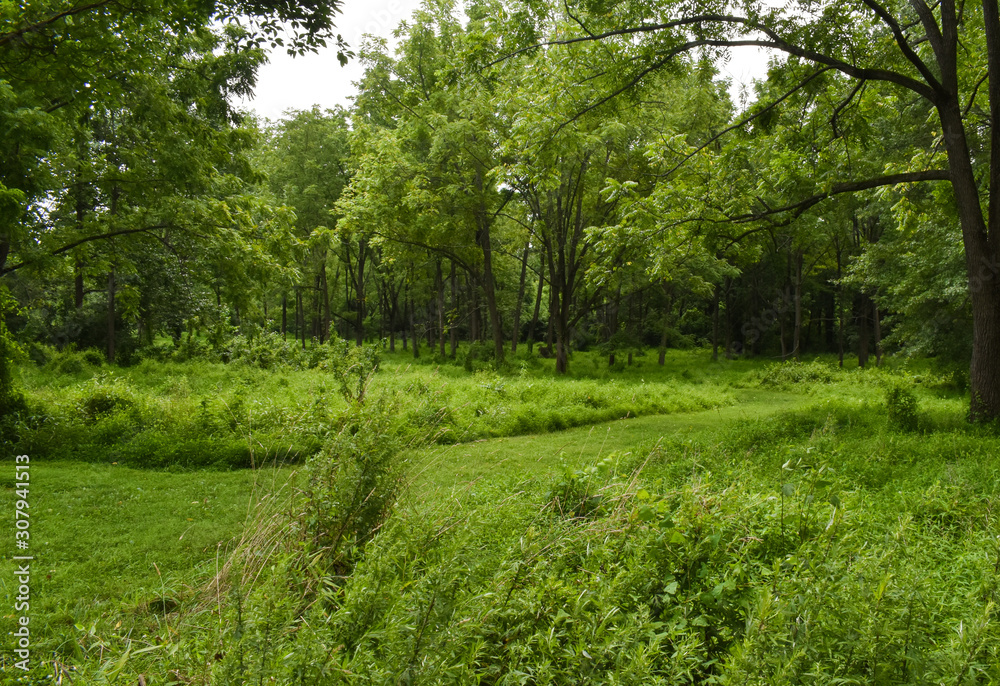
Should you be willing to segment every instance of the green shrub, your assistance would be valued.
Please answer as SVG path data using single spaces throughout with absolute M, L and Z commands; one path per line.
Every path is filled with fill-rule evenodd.
M 80 413 L 86 420 L 95 421 L 99 418 L 130 409 L 136 405 L 135 391 L 125 382 L 104 376 L 100 376 L 92 380 L 85 389 L 77 404 Z
M 98 367 L 102 366 L 106 359 L 105 354 L 99 350 L 92 348 L 88 348 L 81 353 L 81 357 L 84 363 L 91 366 Z
M 23 393 L 15 385 L 13 375 L 13 369 L 15 357 L 19 353 L 19 349 L 9 334 L 4 319 L 8 307 L 7 302 L 13 302 L 2 300 L 8 297 L 5 290 L 0 290 L 0 420 L 26 408 Z
M 831 383 L 834 379 L 834 368 L 815 360 L 809 363 L 803 363 L 796 361 L 789 361 L 770 365 L 760 374 L 759 385 L 763 387 L 780 388 L 787 388 L 795 384 L 812 383 Z
M 495 366 L 495 351 L 492 346 L 480 342 L 476 342 L 469 346 L 463 360 L 463 367 L 468 372 L 473 372 L 487 370 L 492 370 Z
M 890 382 L 885 389 L 884 400 L 888 419 L 891 426 L 904 431 L 913 431 L 918 428 L 919 420 L 919 406 L 916 396 L 910 388 L 899 382 Z
M 384 398 L 370 405 L 352 404 L 340 421 L 339 429 L 328 438 L 321 451 L 307 461 L 308 484 L 301 524 L 308 537 L 312 550 L 321 553 L 329 567 L 342 571 L 354 563 L 364 546 L 383 525 L 400 491 L 404 464 L 400 456 L 401 446 L 392 429 L 395 408 Z

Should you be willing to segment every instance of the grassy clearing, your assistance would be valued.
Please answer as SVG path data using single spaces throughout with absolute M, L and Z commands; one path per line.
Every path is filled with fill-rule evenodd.
M 158 469 L 239 468 L 256 464 L 297 462 L 318 452 L 333 420 L 347 407 L 340 391 L 342 375 L 330 368 L 303 369 L 278 365 L 265 369 L 241 363 L 225 364 L 201 361 L 165 362 L 148 359 L 125 370 L 86 363 L 86 358 L 73 352 L 49 360 L 43 367 L 30 366 L 20 372 L 30 410 L 10 432 L 15 438 L 5 451 L 30 454 L 37 459 L 70 459 Z M 398 397 L 397 421 L 401 430 L 432 434 L 436 442 L 447 444 L 486 438 L 554 431 L 632 416 L 685 412 L 731 404 L 735 398 L 724 386 L 704 384 L 700 379 L 686 380 L 680 364 L 695 359 L 690 353 L 678 353 L 669 367 L 600 373 L 557 380 L 548 374 L 545 361 L 534 357 L 502 373 L 481 370 L 470 374 L 459 364 L 413 364 L 410 357 L 387 354 L 369 392 Z
M 769 367 L 742 362 L 706 364 L 703 354 L 680 353 L 666 369 L 610 371 L 576 362 L 573 379 L 550 380 L 543 365 L 503 375 L 388 357 L 370 397 L 372 410 L 328 426 L 322 456 L 307 463 L 297 491 L 244 523 L 254 472 L 171 473 L 92 464 L 40 462 L 33 465 L 33 537 L 54 550 L 51 579 L 38 580 L 39 653 L 72 667 L 82 683 L 133 683 L 142 673 L 150 684 L 339 683 L 983 683 L 1000 678 L 998 599 L 1000 438 L 962 422 L 965 399 L 945 380 L 923 370 L 839 370 L 827 364 Z M 593 408 L 575 398 L 603 391 L 613 404 L 653 397 L 645 417 L 518 436 L 496 408 L 555 406 L 581 425 Z M 403 451 L 385 450 L 384 435 L 413 441 L 411 417 L 422 405 L 445 407 L 470 436 L 510 435 Z M 342 519 L 352 494 L 381 492 L 405 468 L 409 487 L 393 510 L 373 509 L 363 525 Z M 255 399 L 271 387 L 293 389 L 272 402 L 292 404 L 295 392 L 333 382 L 316 371 L 287 371 L 254 376 Z M 255 375 L 259 372 L 211 365 L 187 370 L 195 407 L 205 392 L 227 393 L 223 374 Z M 211 586 L 219 543 L 239 533 L 245 542 L 229 549 L 221 586 Z M 176 366 L 149 369 L 128 382 L 138 397 L 155 397 L 154 375 Z M 289 469 L 266 473 L 265 483 L 285 483 Z M 63 385 L 65 393 L 91 382 L 81 377 Z M 701 365 L 683 378 L 684 360 Z M 889 387 L 902 389 L 890 408 Z M 441 421 L 427 421 L 439 440 Z

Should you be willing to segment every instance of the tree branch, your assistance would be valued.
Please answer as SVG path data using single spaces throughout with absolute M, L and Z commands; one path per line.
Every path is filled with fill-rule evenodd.
M 911 183 L 929 181 L 951 181 L 951 173 L 947 170 L 926 170 L 926 171 L 895 174 L 866 180 L 833 184 L 828 192 L 816 194 L 792 204 L 776 208 L 766 207 L 766 211 L 727 217 L 726 221 L 737 223 L 744 223 L 761 220 L 774 215 L 792 212 L 791 219 L 795 219 L 820 202 L 833 196 L 845 193 L 855 192 L 904 183 Z
M 886 9 L 875 0 L 862 0 L 888 27 L 893 35 L 898 46 L 904 57 L 914 65 L 926 81 L 935 91 L 942 91 L 942 86 L 927 66 L 914 51 L 908 42 L 898 23 Z
M 833 67 L 825 67 L 813 73 L 779 98 L 757 112 L 728 127 L 711 138 L 698 148 L 685 157 L 673 167 L 660 176 L 665 177 L 673 173 L 689 160 L 726 134 L 743 126 L 753 121 L 776 107 L 815 78 L 824 73 L 833 69 Z
M 71 16 L 84 13 L 108 4 L 113 0 L 99 0 L 89 4 L 70 8 L 41 21 L 35 23 L 17 30 L 0 35 L 0 48 L 26 34 L 36 32 L 65 18 Z
M 603 33 L 549 41 L 525 47 L 503 56 L 487 64 L 486 68 L 515 56 L 540 47 L 599 41 L 607 38 L 645 33 L 653 33 L 670 29 L 702 24 L 718 24 L 738 26 L 750 31 L 759 31 L 771 39 L 767 41 L 755 40 L 706 39 L 691 41 L 670 50 L 667 57 L 655 63 L 657 69 L 673 56 L 699 46 L 731 47 L 754 46 L 772 48 L 820 64 L 832 67 L 853 78 L 891 82 L 914 92 L 935 103 L 939 92 L 933 86 L 905 75 L 885 69 L 859 67 L 839 59 L 790 43 L 784 39 L 772 28 L 744 17 L 718 14 L 701 14 L 658 24 L 642 24 L 638 26 L 608 31 Z
M 171 224 L 161 224 L 138 228 L 126 229 L 100 234 L 89 236 L 62 246 L 46 254 L 45 257 L 52 257 L 69 251 L 74 248 L 92 241 L 112 238 L 117 236 L 133 234 L 152 231 L 158 229 L 171 228 Z M 25 260 L 10 267 L 5 268 L 0 272 L 0 276 L 4 276 L 29 264 L 32 260 Z

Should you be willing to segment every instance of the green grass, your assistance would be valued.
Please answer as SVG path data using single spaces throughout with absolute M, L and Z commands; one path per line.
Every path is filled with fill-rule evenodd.
M 75 462 L 35 462 L 30 464 L 30 554 L 36 558 L 31 564 L 31 614 L 36 658 L 55 658 L 69 662 L 98 659 L 102 651 L 117 650 L 126 636 L 147 638 L 165 632 L 164 610 L 195 597 L 197 588 L 215 573 L 217 560 L 225 560 L 234 538 L 242 534 L 256 500 L 286 481 L 290 470 L 171 473 Z M 13 575 L 14 563 L 8 558 L 0 562 L 0 595 L 6 609 L 1 627 L 5 635 L 14 629 L 12 610 L 17 591 Z M 12 519 L 15 496 L 13 464 L 5 463 L 0 504 Z M 4 672 L 12 673 L 9 650 L 4 652 Z
M 597 355 L 576 353 L 569 378 L 554 378 L 548 360 L 521 360 L 502 373 L 403 355 L 387 355 L 368 396 L 397 403 L 392 430 L 425 445 L 405 453 L 408 489 L 376 539 L 335 564 L 302 533 L 328 517 L 309 500 L 283 494 L 271 520 L 251 505 L 286 482 L 292 470 L 219 470 L 226 463 L 207 455 L 179 465 L 163 446 L 183 436 L 204 449 L 212 438 L 252 446 L 278 435 L 290 445 L 310 437 L 322 446 L 345 405 L 329 372 L 202 363 L 147 362 L 125 370 L 86 367 L 68 376 L 46 368 L 22 371 L 30 402 L 52 415 L 50 447 L 32 465 L 33 606 L 36 655 L 77 667 L 82 683 L 196 683 L 291 683 L 296 669 L 316 683 L 382 683 L 601 683 L 690 683 L 710 679 L 723 683 L 983 683 L 1000 678 L 997 575 L 1000 497 L 1000 438 L 963 422 L 967 398 L 927 368 L 839 369 L 829 363 L 777 367 L 746 360 L 710 362 L 705 351 L 672 352 L 663 368 L 647 355 L 631 368 L 608 370 Z M 884 390 L 892 383 L 914 395 L 919 409 L 908 431 L 891 425 Z M 138 435 L 160 432 L 151 449 L 167 464 L 110 465 Z M 225 562 L 253 573 L 237 574 L 213 594 L 208 582 Z M 92 463 L 55 459 L 72 443 L 106 446 L 77 453 Z M 2 563 L 0 583 L 8 607 L 12 605 L 11 563 Z M 0 503 L 11 512 L 13 467 Z
M 716 429 L 728 423 L 744 421 L 797 407 L 809 401 L 808 397 L 780 391 L 758 390 L 743 390 L 735 393 L 737 400 L 735 404 L 710 410 L 676 414 L 630 418 L 552 433 L 510 437 L 428 448 L 413 457 L 414 490 L 421 497 L 445 497 L 427 495 L 436 489 L 463 488 L 472 482 L 493 474 L 513 474 L 525 477 L 552 476 L 562 469 L 577 468 L 598 460 L 611 453 L 622 453 L 654 443 L 662 438 L 682 439 Z

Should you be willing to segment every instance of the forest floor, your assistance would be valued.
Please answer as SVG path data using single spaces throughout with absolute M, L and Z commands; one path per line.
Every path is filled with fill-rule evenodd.
M 743 361 L 708 363 L 704 352 L 676 352 L 664 369 L 652 364 L 610 372 L 580 353 L 572 378 L 554 379 L 543 361 L 531 361 L 503 374 L 388 356 L 369 393 L 396 397 L 395 419 L 421 436 L 405 454 L 406 486 L 397 508 L 406 519 L 508 507 L 511 522 L 561 492 L 583 487 L 584 502 L 619 482 L 633 508 L 653 491 L 653 501 L 714 480 L 713 498 L 736 499 L 746 508 L 782 506 L 765 517 L 780 519 L 781 552 L 795 554 L 790 538 L 794 511 L 800 548 L 822 538 L 807 525 L 814 496 L 834 502 L 833 513 L 871 511 L 858 519 L 858 531 L 907 517 L 931 524 L 912 536 L 913 545 L 930 546 L 913 560 L 939 553 L 943 541 L 980 560 L 947 584 L 952 592 L 988 594 L 977 606 L 990 616 L 995 590 L 976 570 L 1000 563 L 997 541 L 997 438 L 963 424 L 964 397 L 948 378 L 923 370 L 839 370 L 828 361 L 782 367 Z M 233 552 L 259 529 L 265 501 L 267 517 L 280 516 L 302 482 L 299 453 L 323 442 L 321 427 L 341 410 L 330 381 L 319 371 L 231 369 L 222 364 L 150 362 L 133 369 L 83 368 L 65 373 L 54 366 L 22 373 L 29 399 L 47 418 L 24 430 L 30 469 L 31 625 L 35 684 L 45 674 L 89 674 L 94 683 L 129 683 L 156 664 L 202 665 L 205 684 L 225 652 L 212 657 L 211 640 L 186 641 L 185 612 L 204 618 L 205 591 Z M 998 620 L 979 617 L 972 650 L 967 636 L 951 652 L 973 651 L 961 675 L 996 673 L 995 653 L 984 648 Z M 190 459 L 190 451 L 221 446 L 233 459 L 269 457 L 272 465 L 246 470 L 216 459 Z M 903 383 L 919 404 L 902 420 L 886 407 L 884 388 Z M 0 594 L 5 607 L 14 608 L 18 591 L 12 559 L 0 561 Z M 942 625 L 923 632 L 938 648 L 955 623 L 973 619 L 938 607 Z M 0 499 L 8 514 L 19 495 L 10 464 Z M 158 449 L 183 459 L 142 466 L 142 456 Z M 18 675 L 11 651 L 3 651 L 3 676 Z M 920 650 L 911 642 L 895 648 L 904 664 Z M 2 616 L 3 633 L 14 632 L 17 614 L 10 608 Z M 975 529 L 975 540 L 957 541 L 955 526 Z M 914 562 L 890 572 L 901 578 L 914 575 Z M 170 453 L 170 442 L 189 442 L 188 450 Z M 930 667 L 934 651 L 924 645 L 921 659 Z M 214 622 L 222 623 L 224 598 L 220 596 Z M 146 683 L 189 683 L 178 676 Z M 716 664 L 721 657 L 705 653 L 704 664 Z

